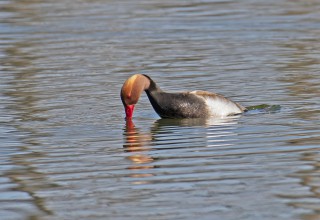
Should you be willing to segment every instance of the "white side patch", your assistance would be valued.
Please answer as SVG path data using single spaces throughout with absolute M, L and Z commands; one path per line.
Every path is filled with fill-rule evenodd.
M 241 109 L 234 103 L 231 101 L 218 97 L 214 98 L 210 97 L 203 97 L 212 116 L 220 116 L 220 117 L 236 114 L 242 113 Z
M 190 93 L 195 95 L 200 98 L 202 98 L 205 102 L 209 111 L 211 116 L 219 117 L 223 117 L 236 114 L 239 114 L 243 112 L 239 106 L 235 103 L 228 99 L 220 95 L 215 94 L 204 91 L 198 91 L 197 90 L 190 92 Z

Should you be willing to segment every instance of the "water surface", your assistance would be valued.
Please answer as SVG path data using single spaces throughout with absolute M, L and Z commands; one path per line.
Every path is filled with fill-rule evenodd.
M 0 216 L 4 219 L 250 219 L 300 219 L 311 220 L 320 218 L 319 172 L 320 114 L 320 54 L 320 5 L 319 1 L 272 1 L 265 2 L 253 0 L 235 1 L 120 1 L 84 0 L 26 1 L 5 0 L 0 3 L 0 178 Z M 119 94 L 122 83 L 133 73 L 149 74 L 165 91 L 204 90 L 221 93 L 245 106 L 264 104 L 281 105 L 281 111 L 269 113 L 256 112 L 226 119 L 211 119 L 165 120 L 158 117 L 144 94 L 136 107 L 133 121 L 126 122 Z

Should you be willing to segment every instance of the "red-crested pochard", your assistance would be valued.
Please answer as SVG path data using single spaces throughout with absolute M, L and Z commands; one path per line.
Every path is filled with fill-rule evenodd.
M 221 95 L 204 91 L 197 91 L 177 93 L 168 93 L 161 90 L 149 76 L 141 74 L 135 74 L 127 79 L 123 84 L 120 95 L 124 106 L 127 119 L 132 117 L 135 105 L 137 103 L 142 92 L 145 91 L 154 109 L 161 118 L 196 118 L 219 117 L 234 115 L 243 113 L 246 109 L 246 108 L 237 103 L 230 100 Z

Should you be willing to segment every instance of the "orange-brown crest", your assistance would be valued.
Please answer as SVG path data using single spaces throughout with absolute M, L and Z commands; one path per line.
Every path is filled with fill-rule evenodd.
M 141 74 L 135 74 L 127 79 L 123 85 L 121 91 L 121 97 L 124 105 L 133 105 L 137 103 L 142 92 L 143 91 L 149 88 L 150 82 L 148 78 Z

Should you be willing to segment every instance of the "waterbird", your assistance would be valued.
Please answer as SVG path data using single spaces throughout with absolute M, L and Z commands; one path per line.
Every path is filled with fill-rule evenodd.
M 162 118 L 198 118 L 219 117 L 223 117 L 240 114 L 248 110 L 239 104 L 230 100 L 222 95 L 205 91 L 197 90 L 189 92 L 169 93 L 162 90 L 160 88 L 148 75 L 142 74 L 134 74 L 125 81 L 121 89 L 120 96 L 125 109 L 126 119 L 132 119 L 134 109 L 143 91 L 145 91 L 151 104 L 158 115 Z

